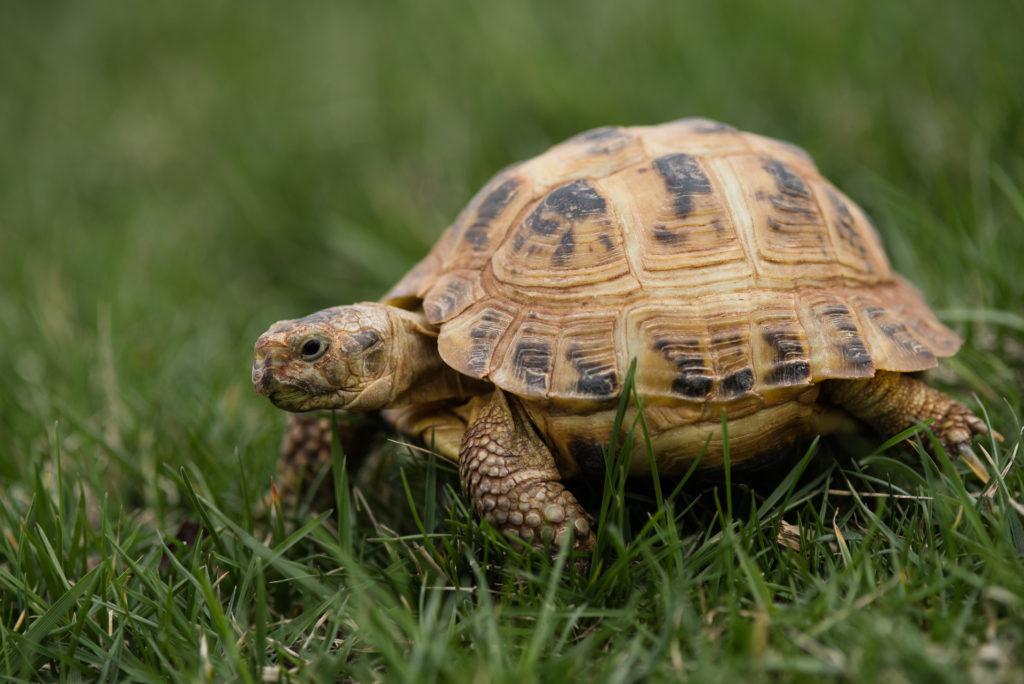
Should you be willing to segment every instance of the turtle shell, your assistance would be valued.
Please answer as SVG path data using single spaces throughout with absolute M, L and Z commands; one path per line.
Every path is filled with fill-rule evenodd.
M 704 119 L 686 119 L 652 127 L 605 127 L 580 134 L 534 158 L 503 170 L 482 189 L 429 253 L 383 300 L 403 307 L 421 306 L 429 322 L 439 327 L 438 349 L 445 362 L 465 375 L 488 380 L 514 394 L 534 399 L 607 400 L 619 395 L 631 359 L 637 358 L 636 389 L 654 401 L 726 402 L 830 379 L 868 377 L 880 370 L 912 372 L 935 367 L 937 358 L 955 353 L 962 341 L 936 319 L 914 288 L 892 271 L 876 232 L 862 210 L 820 174 L 810 157 L 798 147 Z

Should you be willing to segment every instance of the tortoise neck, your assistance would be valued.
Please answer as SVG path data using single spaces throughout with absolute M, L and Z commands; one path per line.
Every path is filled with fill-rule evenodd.
M 464 399 L 487 392 L 489 384 L 460 374 L 445 363 L 438 352 L 437 341 L 438 330 L 429 324 L 421 311 L 397 310 L 401 329 L 395 332 L 402 339 L 397 349 L 399 356 L 395 371 L 400 376 L 395 388 L 400 388 L 387 407 L 392 408 L 457 399 Z

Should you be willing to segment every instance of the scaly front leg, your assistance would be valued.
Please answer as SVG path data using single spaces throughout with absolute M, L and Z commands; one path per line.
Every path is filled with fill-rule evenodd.
M 288 424 L 282 440 L 275 482 L 275 487 L 285 509 L 294 509 L 316 479 L 321 470 L 328 468 L 331 460 L 332 428 L 329 414 L 313 413 L 290 413 L 288 417 Z M 317 501 L 314 506 L 321 511 L 321 502 L 330 508 L 333 492 L 329 486 L 324 488 L 323 502 Z
M 537 546 L 560 542 L 572 529 L 575 549 L 590 550 L 595 542 L 588 516 L 570 492 L 563 486 L 551 452 L 535 432 L 524 410 L 514 398 L 509 398 L 497 388 L 489 401 L 481 408 L 464 435 L 460 453 L 460 478 L 464 492 L 468 495 L 478 515 L 489 521 L 504 533 L 517 536 Z
M 376 434 L 382 426 L 371 420 L 361 417 L 353 422 L 336 421 L 328 412 L 288 413 L 288 423 L 282 441 L 275 479 L 275 486 L 283 506 L 287 511 L 296 508 L 302 499 L 310 495 L 310 488 L 319 483 L 318 491 L 312 495 L 311 506 L 313 511 L 323 511 L 336 506 L 332 477 L 326 471 L 331 467 L 333 433 L 336 428 L 346 460 L 346 469 L 354 479 L 361 471 Z

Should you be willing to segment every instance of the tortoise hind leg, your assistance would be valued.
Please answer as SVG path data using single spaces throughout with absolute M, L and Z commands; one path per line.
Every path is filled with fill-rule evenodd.
M 461 446 L 459 471 L 463 490 L 469 497 L 478 515 L 495 525 L 499 530 L 539 546 L 559 541 L 571 531 L 574 536 L 574 549 L 589 550 L 595 542 L 588 517 L 575 498 L 562 484 L 552 454 L 536 433 L 522 408 L 514 398 L 510 400 L 500 389 L 496 389 L 489 401 L 484 403 L 466 431 Z
M 892 435 L 922 422 L 931 421 L 931 429 L 949 453 L 960 456 L 982 480 L 987 480 L 988 474 L 970 446 L 974 436 L 990 434 L 986 424 L 966 407 L 942 392 L 909 375 L 893 372 L 879 372 L 874 377 L 861 380 L 832 381 L 827 384 L 827 399 L 839 405 L 883 434 Z M 996 433 L 995 437 L 1001 441 L 1002 437 Z

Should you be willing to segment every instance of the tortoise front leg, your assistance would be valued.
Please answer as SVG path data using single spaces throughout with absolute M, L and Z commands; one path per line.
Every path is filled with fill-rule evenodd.
M 309 488 L 317 481 L 319 473 L 329 467 L 331 462 L 331 418 L 323 414 L 288 414 L 288 426 L 281 441 L 281 450 L 277 468 L 272 481 L 274 490 L 285 510 L 294 510 L 309 492 Z M 330 486 L 319 488 L 311 504 L 316 511 L 331 508 L 334 498 Z M 264 505 L 273 506 L 269 490 L 264 499 Z M 331 482 L 329 477 L 322 481 Z
M 827 384 L 827 397 L 883 434 L 892 435 L 922 422 L 931 421 L 931 429 L 949 453 L 962 457 L 975 473 L 985 481 L 989 477 L 971 447 L 974 435 L 987 435 L 989 431 L 985 423 L 967 408 L 944 393 L 909 375 L 893 372 L 880 372 L 869 379 L 834 381 Z M 995 438 L 1002 442 L 1002 436 L 996 433 Z
M 331 450 L 332 430 L 330 414 L 318 413 L 289 413 L 287 426 L 283 436 L 280 452 L 281 459 L 280 466 L 287 468 L 301 468 L 320 463 L 330 458 Z
M 361 417 L 357 422 L 335 422 L 330 412 L 309 412 L 305 413 L 289 413 L 287 426 L 281 443 L 279 459 L 274 480 L 278 495 L 285 509 L 294 509 L 309 493 L 309 489 L 319 481 L 320 486 L 310 502 L 314 511 L 326 510 L 335 506 L 332 478 L 326 471 L 331 467 L 333 431 L 337 429 L 343 452 L 346 456 L 346 470 L 354 477 L 358 475 L 365 463 L 375 435 L 384 426 Z
M 537 435 L 524 410 L 514 398 L 508 398 L 499 388 L 480 409 L 477 416 L 466 431 L 461 445 L 459 470 L 463 490 L 469 497 L 476 512 L 506 534 L 515 535 L 537 546 L 560 542 L 572 529 L 575 549 L 590 550 L 595 542 L 588 516 L 571 493 L 563 486 L 551 452 Z

